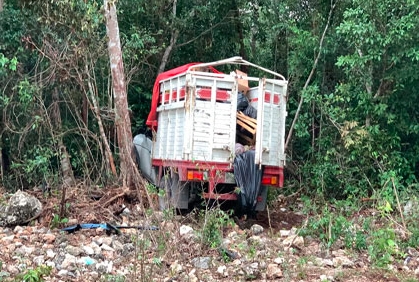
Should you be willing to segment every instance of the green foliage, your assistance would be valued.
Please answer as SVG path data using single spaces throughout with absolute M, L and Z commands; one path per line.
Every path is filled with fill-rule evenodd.
M 17 58 L 15 57 L 11 59 L 9 59 L 6 57 L 5 57 L 3 53 L 0 53 L 0 76 L 1 74 L 1 73 L 8 69 L 12 71 L 16 71 L 17 65 Z
M 229 214 L 222 210 L 218 208 L 214 208 L 212 209 L 204 210 L 200 212 L 200 216 L 203 223 L 202 229 L 200 232 L 200 236 L 202 240 L 202 243 L 211 248 L 217 248 L 221 246 L 223 235 L 223 230 L 230 225 L 233 225 L 234 223 Z
M 65 217 L 63 218 L 59 218 L 61 217 L 57 214 L 54 214 L 52 219 L 50 223 L 50 228 L 53 229 L 62 227 L 64 224 L 68 223 L 69 219 Z
M 312 236 L 319 239 L 326 248 L 343 247 L 346 249 L 357 251 L 367 250 L 370 260 L 375 266 L 382 267 L 386 267 L 393 262 L 405 258 L 404 250 L 408 247 L 416 248 L 418 243 L 419 234 L 416 214 L 419 204 L 414 200 L 408 204 L 411 207 L 405 212 L 403 220 L 396 215 L 398 214 L 393 214 L 391 205 L 386 201 L 382 201 L 383 205 L 378 207 L 379 214 L 377 218 L 372 216 L 355 216 L 357 208 L 348 206 L 350 201 L 338 201 L 319 210 L 313 206 L 308 209 L 317 214 L 310 217 L 306 225 L 301 229 L 300 234 L 304 236 Z M 397 232 L 392 224 L 382 223 L 383 217 L 386 221 L 389 217 L 392 222 L 402 222 L 408 226 L 406 230 L 402 229 L 403 233 Z M 397 230 L 403 227 L 399 224 Z
M 364 228 L 368 225 L 364 225 L 362 229 L 359 224 L 363 222 L 356 222 L 355 220 L 349 220 L 348 217 L 352 215 L 353 210 L 347 209 L 349 201 L 337 201 L 334 205 L 333 211 L 329 206 L 325 206 L 322 210 L 315 211 L 317 215 L 309 218 L 307 225 L 300 231 L 301 235 L 306 236 L 311 235 L 319 238 L 325 247 L 329 249 L 335 246 L 335 243 L 342 242 L 346 248 L 358 251 L 366 249 L 367 245 L 368 228 Z M 364 223 L 368 224 L 368 222 L 364 222 Z
M 363 129 L 365 133 L 362 137 L 351 141 L 351 154 L 360 161 L 369 161 L 376 168 L 367 176 L 372 184 L 381 181 L 380 177 L 374 177 L 374 173 L 378 172 L 384 174 L 392 173 L 396 176 L 405 180 L 412 179 L 412 162 L 407 161 L 410 156 L 401 150 L 403 142 L 406 137 L 405 124 L 411 122 L 405 119 L 405 112 L 417 112 L 414 108 L 402 102 L 399 95 L 403 95 L 403 101 L 410 95 L 414 101 L 418 97 L 407 90 L 410 86 L 401 81 L 417 81 L 417 75 L 405 70 L 407 65 L 411 65 L 412 61 L 417 60 L 415 55 L 419 50 L 414 42 L 418 39 L 417 32 L 419 9 L 412 1 L 400 1 L 395 5 L 394 1 L 385 1 L 378 3 L 367 2 L 361 5 L 360 1 L 355 1 L 352 6 L 345 11 L 343 21 L 337 29 L 338 34 L 347 42 L 352 53 L 338 57 L 337 66 L 341 67 L 349 77 L 339 90 L 346 96 L 351 97 L 350 102 L 352 119 L 360 124 L 367 120 L 366 125 L 362 127 L 358 126 L 349 131 L 354 132 Z M 366 163 L 361 166 L 368 167 Z M 388 14 L 393 14 L 389 19 Z M 394 101 L 398 106 L 394 106 Z
M 36 146 L 28 150 L 20 162 L 13 162 L 11 167 L 15 172 L 15 174 L 23 178 L 24 175 L 24 180 L 27 185 L 32 185 L 41 183 L 43 179 L 53 179 L 55 172 L 51 165 L 55 160 L 56 156 L 56 152 L 52 148 L 47 146 L 41 147 Z
M 23 108 L 25 111 L 32 101 L 35 95 L 36 89 L 33 84 L 32 84 L 26 79 L 21 81 L 17 87 L 18 89 L 18 99 L 19 103 Z
M 396 241 L 395 231 L 391 228 L 382 228 L 384 229 L 379 229 L 375 231 L 371 234 L 371 238 L 369 239 L 370 243 L 368 247 L 368 252 L 371 259 L 373 263 L 380 267 L 385 267 L 394 260 L 394 256 L 398 256 L 402 257 L 403 256 L 398 247 Z
M 104 274 L 100 281 L 107 282 L 122 282 L 126 281 L 126 277 L 125 276 L 116 274 L 117 275 L 108 274 Z
M 407 239 L 402 242 L 400 246 L 404 248 L 407 247 L 411 247 L 416 248 L 419 244 L 419 206 L 418 195 L 410 189 L 406 189 L 401 195 L 402 201 L 403 210 L 404 222 L 407 228 L 407 232 L 408 234 Z M 400 221 L 402 220 L 397 220 Z
M 413 141 L 417 136 L 417 119 L 417 107 L 413 106 L 418 98 L 412 86 L 418 81 L 418 74 L 410 69 L 415 64 L 417 49 L 417 31 L 419 10 L 413 1 L 385 1 L 380 3 L 355 1 L 350 3 L 339 3 L 335 11 L 334 22 L 326 36 L 325 56 L 320 62 L 312 86 L 317 90 L 315 95 L 302 94 L 306 102 L 296 125 L 292 159 L 298 162 L 297 178 L 303 179 L 302 186 L 315 195 L 323 195 L 327 198 L 346 198 L 353 199 L 369 196 L 382 187 L 391 173 L 401 185 L 410 184 L 416 181 L 418 173 L 416 168 L 418 148 L 417 142 Z M 292 67 L 301 74 L 310 69 L 307 63 L 305 69 L 297 66 L 304 64 L 304 60 L 313 61 L 301 48 L 293 48 L 299 54 L 293 58 Z M 296 36 L 295 41 L 299 47 L 304 40 L 305 28 L 302 23 L 300 26 L 291 28 Z M 320 7 L 314 6 L 313 17 L 321 11 Z M 294 102 L 292 96 L 289 103 L 291 117 Z M 317 42 L 310 42 L 307 46 L 316 46 Z M 331 52 L 331 57 L 325 57 Z
M 41 265 L 37 267 L 37 268 L 28 270 L 24 273 L 17 275 L 19 276 L 15 278 L 16 281 L 33 282 L 40 282 L 45 281 L 44 277 L 46 277 L 50 275 L 52 270 L 52 267 L 43 265 Z
M 314 231 L 316 234 L 327 248 L 329 248 L 348 230 L 349 224 L 343 216 L 339 216 L 335 217 L 333 212 L 332 214 L 327 207 L 323 211 L 323 212 L 319 218 L 314 218 L 310 220 L 305 230 L 302 231 L 301 235 L 306 235 L 313 234 Z
M 147 183 L 145 188 L 147 189 L 145 190 L 149 191 L 147 192 L 153 195 L 158 195 L 159 191 L 159 190 L 163 190 L 164 191 L 163 189 L 157 189 L 159 188 L 154 185 L 150 183 Z

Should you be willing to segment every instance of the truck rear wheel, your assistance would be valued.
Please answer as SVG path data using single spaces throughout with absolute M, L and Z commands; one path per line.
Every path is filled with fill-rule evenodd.
M 179 175 L 170 168 L 166 172 L 163 176 L 160 187 L 161 190 L 159 194 L 159 206 L 160 210 L 163 210 L 172 208 L 182 210 L 188 209 L 190 192 L 190 183 L 183 181 L 179 181 Z

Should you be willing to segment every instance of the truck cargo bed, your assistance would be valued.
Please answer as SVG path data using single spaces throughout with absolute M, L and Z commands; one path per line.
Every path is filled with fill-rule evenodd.
M 266 186 L 282 187 L 284 179 L 283 170 L 286 158 L 284 154 L 287 81 L 279 74 L 248 62 L 239 57 L 208 63 L 192 63 L 170 70 L 159 75 L 154 85 L 151 108 L 147 122 L 153 133 L 152 140 L 139 136 L 135 138 L 134 143 L 140 159 L 140 168 L 155 185 L 166 191 L 165 202 L 171 202 L 176 208 L 185 208 L 196 195 L 219 200 L 234 200 L 243 195 L 261 198 L 259 209 L 266 205 L 267 190 Z M 254 67 L 273 76 L 273 78 L 253 77 L 236 70 L 226 73 L 215 70 L 216 65 L 243 64 Z
M 192 72 L 187 74 L 182 74 L 178 77 L 173 77 L 161 83 L 161 96 L 160 104 L 157 109 L 159 126 L 156 134 L 153 159 L 217 162 L 231 163 L 234 157 L 234 149 L 237 142 L 237 79 L 230 75 L 223 75 L 211 76 L 207 74 L 198 72 Z M 256 162 L 263 165 L 282 165 L 285 159 L 284 150 L 285 119 L 286 113 L 284 98 L 287 85 L 280 80 L 261 80 L 249 77 L 248 79 L 256 80 L 259 86 L 251 88 L 247 93 L 251 105 L 258 110 L 257 127 L 254 146 L 258 155 Z M 263 103 L 258 103 L 258 96 L 263 97 Z

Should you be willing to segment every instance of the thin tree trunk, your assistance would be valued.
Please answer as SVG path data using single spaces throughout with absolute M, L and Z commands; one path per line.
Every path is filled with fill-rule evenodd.
M 2 184 L 3 182 L 3 177 L 4 179 L 3 172 L 3 160 L 2 149 L 0 146 L 0 179 Z
M 116 111 L 115 122 L 116 126 L 120 161 L 120 177 L 124 186 L 130 186 L 132 183 L 133 169 L 132 165 L 133 150 L 131 126 L 130 118 L 128 109 L 126 85 L 124 71 L 120 41 L 119 30 L 115 2 L 113 1 L 104 0 L 104 6 L 106 22 L 106 28 L 109 41 L 108 44 L 108 48 L 112 78 L 112 85 Z
M 107 138 L 105 132 L 102 120 L 100 114 L 100 112 L 98 104 L 96 97 L 96 92 L 89 77 L 88 81 L 88 85 L 90 94 L 90 99 L 92 100 L 93 110 L 96 116 L 97 121 L 98 123 L 99 131 L 104 147 L 107 157 L 105 157 L 108 166 L 111 170 L 112 174 L 117 177 L 117 174 L 116 169 L 112 153 L 110 149 L 109 143 Z M 88 68 L 86 64 L 86 73 L 88 73 Z
M 58 144 L 60 155 L 60 159 L 61 169 L 63 177 L 63 183 L 65 187 L 69 187 L 75 184 L 75 181 L 69 155 L 63 141 L 61 137 L 59 137 L 58 140 Z
M 367 92 L 370 96 L 371 97 L 376 98 L 376 96 L 373 97 L 372 92 L 372 87 L 371 80 L 369 83 L 368 79 L 365 83 L 365 87 Z M 371 122 L 371 115 L 369 114 L 367 114 L 365 121 L 366 128 L 367 127 L 369 127 Z M 367 79 L 370 78 L 371 78 L 372 81 L 373 73 L 373 69 L 371 65 L 370 65 L 368 69 L 368 75 L 369 75 Z M 360 57 L 363 58 L 363 54 L 361 50 L 359 49 L 357 50 Z
M 320 57 L 322 51 L 324 39 L 329 26 L 336 3 L 333 3 L 333 0 L 331 0 L 331 6 L 328 17 L 327 22 L 322 34 L 319 45 L 319 49 L 311 70 L 311 71 L 306 81 L 302 90 L 302 93 L 306 90 L 313 76 L 318 64 L 318 61 Z M 285 143 L 285 148 L 286 150 L 291 139 L 296 122 L 298 119 L 301 108 L 304 101 L 303 95 L 302 94 L 293 120 Z
M 172 33 L 170 43 L 168 47 L 166 48 L 162 58 L 161 64 L 160 64 L 158 72 L 159 74 L 163 72 L 168 61 L 168 59 L 173 48 L 176 43 L 179 32 L 178 30 L 173 30 Z
M 245 47 L 243 30 L 242 23 L 240 17 L 240 11 L 238 5 L 236 1 L 232 1 L 235 9 L 234 15 L 234 19 L 236 24 L 237 33 L 239 37 L 239 42 L 238 42 L 240 47 L 239 49 L 239 53 L 242 58 L 247 59 L 247 55 Z M 240 67 L 241 71 L 242 71 L 247 73 L 249 68 L 247 65 L 243 65 Z
M 158 74 L 162 73 L 165 69 L 165 67 L 167 63 L 172 50 L 175 45 L 176 44 L 179 33 L 179 30 L 174 27 L 171 33 L 171 37 L 169 46 L 166 48 L 162 58 L 162 60 L 158 70 Z M 177 0 L 173 0 L 173 10 L 172 8 L 173 19 L 172 24 L 174 24 L 174 19 L 176 18 Z
M 4 2 L 4 0 L 0 0 L 0 12 L 4 11 L 3 10 Z
M 63 186 L 68 187 L 74 185 L 75 181 L 69 155 L 60 134 L 61 130 L 61 115 L 59 105 L 59 97 L 58 90 L 59 89 L 55 88 L 52 94 L 53 107 L 52 108 L 52 115 L 54 127 L 53 134 L 58 144 L 59 157 L 61 166 L 61 170 L 63 179 Z
M 259 31 L 259 29 L 257 25 L 255 25 L 255 26 L 251 28 L 251 34 L 250 45 L 251 55 L 253 59 L 257 57 L 256 53 L 257 51 L 257 44 L 258 38 L 257 40 L 256 36 Z M 255 5 L 252 5 L 252 21 L 254 22 L 258 22 L 259 18 L 259 6 Z
M 81 113 L 82 121 L 87 128 L 88 126 L 88 97 L 85 95 L 83 95 L 82 100 L 82 106 Z

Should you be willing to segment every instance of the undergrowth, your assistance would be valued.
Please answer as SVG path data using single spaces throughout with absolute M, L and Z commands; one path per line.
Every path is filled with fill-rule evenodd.
M 390 197 L 378 192 L 372 196 L 368 203 L 350 200 L 331 201 L 327 202 L 323 201 L 316 202 L 309 198 L 302 197 L 303 211 L 308 216 L 305 224 L 300 231 L 300 235 L 313 237 L 318 239 L 325 250 L 343 249 L 355 253 L 366 252 L 373 266 L 381 268 L 386 268 L 395 261 L 402 262 L 408 255 L 406 249 L 411 248 L 417 248 L 419 244 L 419 200 L 413 191 L 406 192 L 400 195 L 396 192 Z
M 229 226 L 235 225 L 233 219 L 232 221 L 231 213 L 222 210 L 218 207 L 215 208 L 207 209 L 200 211 L 200 218 L 202 223 L 202 227 L 199 235 L 203 244 L 211 248 L 216 248 L 220 247 L 222 242 L 223 236 L 223 229 Z

